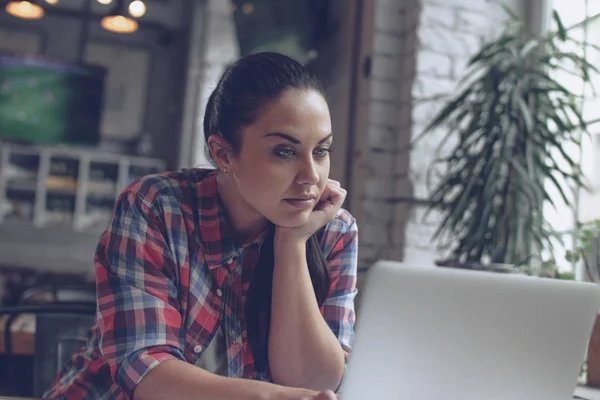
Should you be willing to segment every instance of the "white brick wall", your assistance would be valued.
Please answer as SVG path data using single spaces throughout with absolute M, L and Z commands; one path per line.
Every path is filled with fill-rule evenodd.
M 423 129 L 441 107 L 444 101 L 430 99 L 453 90 L 456 84 L 463 75 L 468 58 L 476 52 L 482 42 L 500 30 L 505 13 L 495 1 L 486 0 L 376 0 L 371 79 L 370 127 L 367 142 L 369 146 L 366 169 L 367 182 L 364 201 L 365 217 L 361 227 L 361 266 L 366 267 L 376 259 L 387 258 L 416 263 L 432 263 L 436 257 L 435 245 L 431 239 L 440 217 L 433 214 L 427 221 L 423 220 L 425 208 L 420 201 L 428 197 L 427 171 L 435 157 L 436 146 L 444 135 L 443 131 L 435 132 L 418 142 L 412 150 L 407 150 L 408 145 Z M 526 0 L 513 0 L 508 2 L 518 13 L 522 12 Z
M 404 45 L 406 25 L 402 23 L 405 13 L 407 3 L 399 0 L 380 0 L 375 3 L 373 44 L 370 83 L 369 128 L 366 141 L 368 148 L 365 152 L 365 178 L 363 205 L 363 216 L 360 227 L 361 245 L 360 249 L 361 267 L 368 267 L 372 261 L 382 258 L 390 258 L 395 206 L 388 201 L 395 193 L 395 182 L 397 178 L 397 153 L 400 122 L 399 105 L 402 100 L 401 92 L 402 74 L 407 58 L 402 56 Z

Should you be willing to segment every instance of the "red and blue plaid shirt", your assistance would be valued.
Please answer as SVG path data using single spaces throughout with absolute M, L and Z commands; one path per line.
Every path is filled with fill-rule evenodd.
M 265 234 L 239 247 L 221 205 L 214 172 L 198 169 L 150 176 L 130 185 L 119 197 L 111 223 L 99 242 L 95 256 L 97 283 L 97 321 L 91 330 L 87 346 L 72 357 L 43 398 L 58 399 L 129 399 L 138 383 L 150 370 L 166 360 L 177 359 L 194 364 L 211 341 L 220 325 L 226 340 L 229 376 L 270 381 L 268 373 L 255 371 L 252 352 L 248 343 L 243 310 L 245 297 Z M 346 352 L 350 351 L 354 334 L 357 256 L 357 225 L 351 215 L 342 208 L 334 220 L 327 225 L 321 240 L 322 249 L 327 259 L 331 281 L 329 296 L 321 309 L 322 314 Z

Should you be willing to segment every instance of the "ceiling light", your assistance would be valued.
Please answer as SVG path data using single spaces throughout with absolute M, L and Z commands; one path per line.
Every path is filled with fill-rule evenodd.
M 33 1 L 9 1 L 5 8 L 7 13 L 15 17 L 25 19 L 32 20 L 41 19 L 44 15 L 44 11 L 42 7 L 38 5 Z
M 106 16 L 101 19 L 101 26 L 106 30 L 111 32 L 120 33 L 132 33 L 138 30 L 138 22 L 134 19 L 129 17 L 125 14 L 124 5 L 124 0 L 117 0 L 111 12 Z
M 244 3 L 242 6 L 242 12 L 245 14 L 249 14 L 253 12 L 254 11 L 254 7 L 252 3 Z
M 140 0 L 135 0 L 130 3 L 130 4 L 128 8 L 130 15 L 136 18 L 140 18 L 141 17 L 145 14 L 147 10 L 146 6 L 144 2 Z
M 45 0 L 47 4 L 48 3 L 50 5 L 56 5 L 58 2 L 58 0 Z
M 97 0 L 98 3 L 105 5 L 111 4 L 112 2 L 112 0 Z
M 138 22 L 130 18 L 120 15 L 110 15 L 104 17 L 101 21 L 101 25 L 105 30 L 117 33 L 132 33 L 138 30 Z

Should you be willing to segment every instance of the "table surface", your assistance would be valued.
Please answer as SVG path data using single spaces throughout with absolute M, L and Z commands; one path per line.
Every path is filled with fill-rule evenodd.
M 23 397 L 2 396 L 0 394 L 0 400 L 37 400 L 37 398 Z
M 579 396 L 588 400 L 600 400 L 600 389 L 591 388 L 582 386 L 576 388 L 575 394 Z
M 35 314 L 24 314 L 17 317 L 13 322 L 12 327 L 13 353 L 20 355 L 33 355 L 35 351 Z M 577 386 L 575 394 L 587 400 L 600 400 L 600 389 L 592 388 L 584 386 Z M 0 317 L 0 354 L 4 352 L 4 328 L 6 320 L 8 316 L 4 315 Z M 0 400 L 31 400 L 31 398 L 0 396 Z
M 575 389 L 575 394 L 587 400 L 600 400 L 600 389 L 589 388 L 587 387 L 580 386 Z M 36 400 L 33 398 L 21 397 L 1 396 L 0 394 L 0 400 Z M 538 399 L 530 399 L 533 400 L 540 400 Z M 567 400 L 573 400 L 571 399 L 564 399 Z
M 586 387 L 578 387 L 575 392 L 575 394 L 584 398 L 587 400 L 600 400 L 600 389 L 594 389 Z M 33 398 L 19 397 L 1 396 L 0 394 L 0 400 L 36 400 Z M 538 399 L 531 399 L 534 400 L 540 400 Z M 573 400 L 571 399 L 564 399 L 567 400 Z
M 19 355 L 33 355 L 35 351 L 35 314 L 21 314 L 13 322 L 11 326 L 12 338 L 12 353 Z M 0 318 L 0 354 L 5 352 L 4 341 L 4 329 L 8 315 L 2 315 Z

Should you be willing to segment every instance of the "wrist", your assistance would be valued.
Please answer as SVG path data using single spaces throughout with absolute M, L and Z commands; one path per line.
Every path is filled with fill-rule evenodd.
M 300 249 L 306 250 L 305 249 L 308 238 L 309 237 L 305 238 L 297 235 L 285 229 L 276 228 L 275 232 L 274 241 L 274 245 L 275 249 L 280 248 L 286 248 L 287 250 Z
M 270 391 L 264 393 L 260 400 L 289 400 L 306 399 L 310 399 L 315 398 L 318 394 L 318 392 L 306 389 L 289 387 L 273 384 Z
M 257 389 L 252 391 L 253 392 L 251 396 L 246 396 L 250 399 L 255 400 L 279 400 L 287 398 L 283 396 L 289 388 L 272 383 L 259 381 L 251 381 L 247 384 L 253 386 Z

